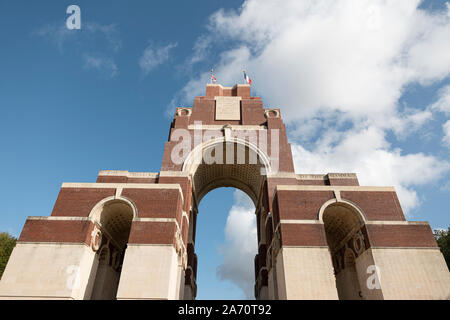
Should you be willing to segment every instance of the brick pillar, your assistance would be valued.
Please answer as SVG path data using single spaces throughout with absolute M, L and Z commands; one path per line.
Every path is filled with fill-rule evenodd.
M 183 200 L 181 189 L 173 188 L 180 185 L 157 185 L 152 190 L 138 189 L 123 189 L 123 195 L 134 200 L 139 211 L 139 218 L 135 218 L 132 224 L 129 240 L 125 256 L 118 290 L 117 299 L 161 299 L 166 300 L 183 299 L 184 293 L 184 278 L 187 261 L 187 254 L 186 250 L 187 236 L 183 236 L 182 224 L 183 218 Z

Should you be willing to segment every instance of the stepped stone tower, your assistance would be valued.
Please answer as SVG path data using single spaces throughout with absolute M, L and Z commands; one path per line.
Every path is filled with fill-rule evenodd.
M 118 171 L 100 171 L 96 183 L 63 183 L 50 217 L 28 217 L 0 284 L 0 299 L 194 299 L 196 295 L 197 259 L 195 252 L 195 233 L 199 202 L 208 192 L 219 187 L 235 187 L 245 192 L 254 201 L 258 235 L 258 253 L 255 258 L 255 298 L 260 299 L 448 299 L 450 295 L 450 274 L 427 222 L 407 222 L 393 187 L 374 187 L 360 186 L 356 175 L 351 173 L 296 174 L 284 123 L 279 109 L 264 109 L 261 98 L 251 96 L 250 85 L 237 85 L 231 88 L 207 84 L 205 96 L 196 97 L 192 108 L 177 108 L 164 149 L 161 171 L 157 173 Z

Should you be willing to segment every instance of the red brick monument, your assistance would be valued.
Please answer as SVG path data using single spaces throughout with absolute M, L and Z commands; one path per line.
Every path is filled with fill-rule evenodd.
M 258 253 L 254 259 L 256 299 L 448 299 L 450 295 L 450 274 L 427 222 L 407 222 L 393 187 L 360 187 L 356 175 L 351 173 L 295 174 L 291 150 L 279 109 L 264 109 L 261 98 L 251 96 L 250 85 L 237 85 L 231 88 L 208 84 L 205 96 L 196 97 L 192 108 L 178 108 L 170 127 L 169 141 L 165 143 L 161 172 L 100 171 L 96 183 L 63 183 L 51 216 L 28 218 L 0 283 L 0 299 L 194 299 L 197 291 L 196 281 L 197 259 L 195 252 L 195 233 L 199 202 L 208 192 L 219 187 L 235 187 L 245 192 L 254 201 L 258 235 Z

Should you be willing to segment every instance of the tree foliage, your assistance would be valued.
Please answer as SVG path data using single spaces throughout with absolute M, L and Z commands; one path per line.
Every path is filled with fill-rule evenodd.
M 13 237 L 7 233 L 0 233 L 0 280 L 2 276 L 7 263 L 14 247 L 15 247 L 17 239 Z
M 435 230 L 434 233 L 437 242 L 439 246 L 441 251 L 443 254 L 448 267 L 449 269 L 450 267 L 450 228 L 449 226 L 448 230 Z

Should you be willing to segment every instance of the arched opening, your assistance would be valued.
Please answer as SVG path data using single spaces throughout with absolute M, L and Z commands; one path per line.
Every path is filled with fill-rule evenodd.
M 364 299 L 362 278 L 364 270 L 361 270 L 359 259 L 361 255 L 367 248 L 365 233 L 364 222 L 361 214 L 352 205 L 341 202 L 335 202 L 325 208 L 322 215 L 327 241 L 329 248 L 334 269 L 337 290 L 339 299 L 344 300 L 359 300 Z
M 195 218 L 189 233 L 189 241 L 194 249 L 197 233 L 203 233 L 204 228 L 196 232 L 197 218 L 197 213 L 202 210 L 211 212 L 199 212 L 203 215 L 208 215 L 201 223 L 217 213 L 224 215 L 228 214 L 225 230 L 225 242 L 232 246 L 237 246 L 236 237 L 232 239 L 226 239 L 228 230 L 239 227 L 237 211 L 252 211 L 252 216 L 245 215 L 247 221 L 251 216 L 253 229 L 236 231 L 239 239 L 239 232 L 243 233 L 255 231 L 254 240 L 255 250 L 249 250 L 247 245 L 245 258 L 237 251 L 233 261 L 233 256 L 223 256 L 224 262 L 228 264 L 226 268 L 221 268 L 223 279 L 227 280 L 227 274 L 229 270 L 233 270 L 233 262 L 235 262 L 235 283 L 241 281 L 238 285 L 245 292 L 245 296 L 233 296 L 234 299 L 253 298 L 255 293 L 254 284 L 264 266 L 256 264 L 255 257 L 258 253 L 258 247 L 262 243 L 261 239 L 265 239 L 265 223 L 261 225 L 260 218 L 264 209 L 262 205 L 263 201 L 264 187 L 266 180 L 266 173 L 271 171 L 267 156 L 259 149 L 247 141 L 234 138 L 227 138 L 223 137 L 209 141 L 195 148 L 187 158 L 182 170 L 190 175 L 192 183 L 192 206 Z M 215 189 L 220 189 L 211 193 L 216 203 L 224 199 L 225 189 L 229 192 L 225 205 L 212 207 L 209 200 L 201 202 L 205 196 Z M 229 187 L 239 189 L 233 193 L 240 194 L 240 199 L 246 198 L 245 207 L 235 200 L 231 203 Z M 198 255 L 198 267 L 196 258 L 195 266 L 202 272 L 202 252 L 195 250 Z M 248 270 L 251 270 L 252 283 L 250 293 L 248 287 Z M 246 265 L 243 270 L 240 264 L 245 260 Z M 199 298 L 206 298 L 200 293 Z M 245 278 L 238 279 L 245 274 Z M 189 279 L 185 283 L 192 283 Z M 246 234 L 240 234 L 245 238 Z M 206 209 L 203 203 L 207 204 Z M 211 273 L 211 270 L 205 271 Z
M 261 194 L 261 190 L 267 175 L 271 170 L 267 155 L 261 150 L 246 140 L 235 138 L 217 138 L 199 145 L 190 153 L 185 162 L 182 170 L 192 176 L 194 196 L 196 203 L 200 203 L 201 199 L 211 190 L 222 187 L 233 187 L 241 190 L 247 194 L 257 206 Z
M 94 300 L 112 300 L 116 298 L 124 256 L 130 232 L 134 214 L 133 207 L 128 203 L 122 200 L 110 200 L 98 206 L 93 213 L 93 218 L 95 223 L 98 236 L 93 238 L 94 244 L 94 249 L 97 249 L 93 269 L 95 276 L 93 277 L 91 299 Z
M 255 275 L 254 264 L 254 257 L 258 253 L 257 236 L 257 225 L 254 205 L 250 198 L 243 192 L 234 188 L 218 188 L 211 191 L 204 197 L 199 206 L 199 214 L 197 218 L 197 227 L 195 243 L 195 250 L 198 258 L 197 275 L 197 295 L 196 299 L 201 300 L 207 299 L 220 300 L 226 300 L 255 299 L 254 292 Z

